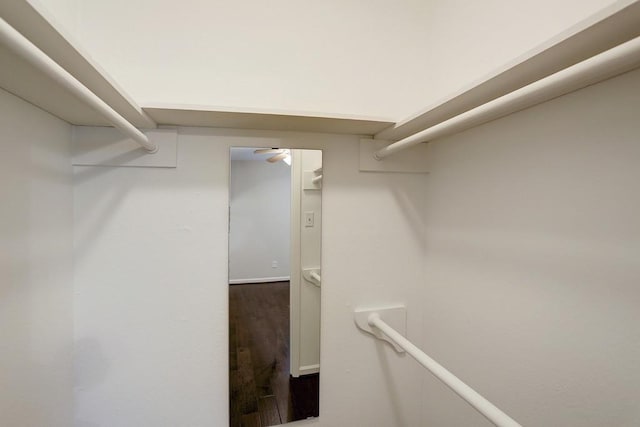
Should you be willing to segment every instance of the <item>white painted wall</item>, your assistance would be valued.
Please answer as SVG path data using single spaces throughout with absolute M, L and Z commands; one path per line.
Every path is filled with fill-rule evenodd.
M 354 306 L 403 302 L 409 305 L 409 337 L 525 425 L 638 425 L 636 397 L 638 393 L 638 276 L 637 123 L 637 74 L 629 75 L 433 144 L 431 177 L 357 173 L 357 140 L 344 137 L 196 129 L 181 129 L 179 169 L 78 168 L 76 172 L 77 328 L 77 425 L 217 425 L 227 420 L 227 254 L 228 146 L 237 145 L 273 146 L 279 142 L 325 149 L 322 381 L 320 425 L 481 425 L 485 422 L 427 374 L 421 375 L 410 359 L 401 359 L 352 328 L 351 312 Z M 280 2 L 265 4 L 195 1 L 176 10 L 174 2 L 81 2 L 77 35 L 95 57 L 138 101 L 201 104 L 403 117 L 475 79 L 607 4 L 610 0 L 513 2 L 497 0 L 476 4 L 460 1 L 406 2 Z
M 320 426 L 363 425 L 381 427 L 419 425 L 420 371 L 410 359 L 397 357 L 393 351 L 355 329 L 351 312 L 360 304 L 408 303 L 410 336 L 421 341 L 420 283 L 423 245 L 420 225 L 412 222 L 421 210 L 425 177 L 358 173 L 358 137 L 328 135 L 184 128 L 179 131 L 178 165 L 177 169 L 88 167 L 75 167 L 76 325 L 76 426 L 122 427 L 187 425 L 193 427 L 225 426 L 228 419 L 228 320 L 227 303 L 229 146 L 294 146 L 324 150 L 323 219 L 322 365 L 320 419 L 299 423 Z M 377 215 L 362 215 L 363 206 Z
M 67 23 L 73 7 L 77 8 L 77 27 L 74 34 L 98 62 L 142 105 L 155 102 L 366 115 L 398 120 L 421 109 L 519 55 L 607 5 L 614 0 L 546 0 L 530 1 L 488 0 L 480 2 L 461 0 L 384 0 L 373 2 L 365 0 L 331 0 L 316 2 L 281 0 L 266 2 L 253 1 L 193 0 L 177 4 L 171 0 L 142 0 L 82 1 L 73 6 L 72 0 L 41 0 Z
M 424 313 L 423 340 L 430 354 L 526 426 L 634 426 L 640 424 L 640 410 L 636 401 L 640 391 L 640 309 L 640 229 L 638 221 L 640 214 L 640 151 L 638 122 L 640 70 L 429 145 L 431 169 L 426 190 L 426 280 L 423 292 Z M 430 376 L 425 375 L 422 396 L 422 426 L 490 425 Z
M 73 299 L 72 278 L 72 189 L 70 155 L 71 129 L 69 125 L 1 89 L 0 92 L 0 226 L 0 426 L 67 427 L 72 424 L 72 303 Z
M 263 160 L 231 160 L 229 193 L 230 203 L 229 257 L 229 283 L 265 282 L 275 280 L 288 280 L 290 273 L 290 222 L 291 168 L 284 162 L 270 163 Z M 273 261 L 277 262 L 277 268 L 272 267 Z

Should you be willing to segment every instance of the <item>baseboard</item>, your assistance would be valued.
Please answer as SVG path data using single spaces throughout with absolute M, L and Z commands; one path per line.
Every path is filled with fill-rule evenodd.
M 239 284 L 266 283 L 269 282 L 274 282 L 289 281 L 291 276 L 283 276 L 281 277 L 275 277 L 259 278 L 237 279 L 228 280 L 230 285 Z
M 306 375 L 310 374 L 319 373 L 320 369 L 320 365 L 318 364 L 313 364 L 315 365 L 301 366 L 299 369 L 299 375 Z

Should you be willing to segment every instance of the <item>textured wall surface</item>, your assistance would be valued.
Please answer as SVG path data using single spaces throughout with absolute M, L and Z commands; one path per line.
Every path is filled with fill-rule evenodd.
M 0 90 L 0 207 L 0 326 L 0 426 L 67 427 L 72 424 L 73 403 L 72 398 L 72 304 L 73 300 L 72 275 L 73 258 L 72 243 L 72 172 L 70 162 L 71 126 L 4 91 Z
M 640 151 L 638 123 L 640 76 L 639 70 L 432 144 L 429 157 L 432 167 L 427 186 L 425 282 L 424 291 L 424 342 L 433 356 L 525 426 L 632 426 L 640 423 L 640 413 L 636 400 L 640 387 L 640 331 L 636 326 L 640 320 L 640 263 L 640 228 L 637 221 L 640 214 Z M 427 375 L 423 384 L 423 426 L 490 425 L 449 391 Z
M 409 330 L 415 339 L 420 339 L 421 264 L 424 258 L 420 226 L 412 222 L 421 210 L 425 176 L 358 173 L 358 138 L 329 135 L 221 130 L 189 128 L 180 130 L 177 169 L 85 167 L 75 167 L 76 271 L 75 279 L 76 403 L 76 426 L 133 427 L 224 426 L 228 418 L 228 349 L 227 276 L 229 146 L 287 146 L 323 149 L 323 267 L 320 419 L 305 423 L 321 426 L 363 425 L 384 427 L 418 425 L 420 383 L 419 370 L 408 358 L 398 358 L 393 351 L 356 330 L 351 313 L 359 305 L 409 303 Z

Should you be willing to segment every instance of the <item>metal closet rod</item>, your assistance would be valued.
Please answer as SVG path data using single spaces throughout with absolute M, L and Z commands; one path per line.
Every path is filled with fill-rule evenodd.
M 0 41 L 18 55 L 51 78 L 105 117 L 110 123 L 143 147 L 148 153 L 155 153 L 159 147 L 144 134 L 68 72 L 43 52 L 20 33 L 7 23 L 4 19 L 0 18 Z
M 640 66 L 640 36 L 613 48 L 494 100 L 393 143 L 375 152 L 373 157 L 377 160 L 381 160 L 393 154 L 410 147 L 471 128 L 538 104 L 598 82 L 615 76 Z

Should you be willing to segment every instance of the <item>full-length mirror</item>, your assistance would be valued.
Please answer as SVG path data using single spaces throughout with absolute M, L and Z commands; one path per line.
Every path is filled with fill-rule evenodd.
M 230 427 L 240 427 L 277 425 L 319 415 L 320 331 L 320 295 L 322 284 L 321 255 L 321 228 L 322 156 L 321 150 L 233 147 L 230 153 L 229 236 L 229 349 Z

